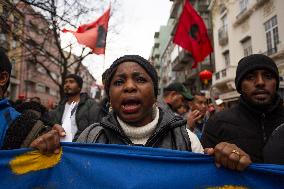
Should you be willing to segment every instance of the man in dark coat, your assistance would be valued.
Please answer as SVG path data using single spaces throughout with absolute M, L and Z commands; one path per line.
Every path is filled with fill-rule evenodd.
M 279 86 L 279 75 L 277 66 L 272 59 L 264 55 L 259 54 L 255 54 L 243 58 L 239 61 L 236 73 L 235 83 L 237 91 L 241 94 L 238 104 L 232 108 L 218 113 L 209 120 L 206 125 L 201 140 L 204 148 L 214 148 L 213 151 L 222 154 L 227 154 L 229 158 L 233 158 L 241 160 L 242 158 L 242 154 L 247 153 L 253 162 L 264 162 L 263 157 L 263 149 L 273 131 L 284 122 L 284 109 L 282 105 L 282 100 L 277 93 Z M 233 146 L 233 150 L 227 150 L 228 146 Z M 219 159 L 217 157 L 216 161 L 226 161 L 226 159 Z
M 100 109 L 98 103 L 96 103 L 94 99 L 90 98 L 87 93 L 81 93 L 83 82 L 82 78 L 80 76 L 73 74 L 69 74 L 66 78 L 64 82 L 64 90 L 66 97 L 58 105 L 56 109 L 50 112 L 50 116 L 52 119 L 52 123 L 62 125 L 65 119 L 70 117 L 71 121 L 70 129 L 65 129 L 66 132 L 71 131 L 71 133 L 66 133 L 67 135 L 70 134 L 72 135 L 72 140 L 76 140 L 77 138 L 86 127 L 96 122 L 99 122 L 101 117 L 100 113 Z M 68 110 L 72 114 L 68 116 Z

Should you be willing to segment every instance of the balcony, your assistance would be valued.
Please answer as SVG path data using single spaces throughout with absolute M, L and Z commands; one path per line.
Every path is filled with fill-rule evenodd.
M 223 46 L 227 44 L 228 42 L 228 32 L 227 25 L 222 26 L 220 29 L 219 27 L 218 34 L 219 45 Z
M 266 3 L 270 1 L 271 0 L 256 0 L 256 3 L 252 6 L 251 6 L 248 8 L 246 8 L 240 11 L 240 13 L 236 16 L 236 20 L 233 25 L 235 27 L 242 23 L 250 17 L 253 12 L 255 12 L 255 11 Z
M 187 72 L 185 78 L 186 76 L 186 80 L 188 81 L 196 79 L 198 76 L 197 76 L 198 74 L 198 70 L 196 69 L 189 69 L 191 70 Z
M 199 4 L 198 7 L 198 11 L 201 12 L 208 12 L 209 11 L 208 8 L 209 5 L 203 4 Z
M 178 18 L 178 15 L 181 9 L 182 9 L 182 5 L 183 5 L 181 0 L 174 0 L 173 5 L 171 9 L 170 16 L 170 18 Z
M 172 70 L 175 71 L 182 71 L 185 67 L 186 65 L 190 64 L 194 61 L 191 55 L 191 54 L 188 53 L 183 50 L 182 50 L 172 63 Z
M 269 1 L 270 0 L 257 0 L 256 4 L 256 8 L 257 8 L 263 5 Z
M 267 56 L 270 56 L 272 59 L 277 60 L 282 60 L 284 56 L 284 45 L 281 43 L 280 43 L 274 48 L 269 49 L 265 52 L 261 54 L 263 54 Z M 279 63 L 280 65 L 282 61 L 276 61 L 277 65 Z
M 244 7 L 236 17 L 237 20 L 241 18 L 245 13 L 247 11 L 247 7 L 245 7 L 245 9 Z
M 236 20 L 234 24 L 234 26 L 236 26 L 242 23 L 247 19 L 248 19 L 253 12 L 253 9 L 251 8 L 248 9 L 247 7 L 243 9 L 242 9 L 238 15 L 236 16 Z
M 228 67 L 222 70 L 215 73 L 214 72 L 212 84 L 216 86 L 219 85 L 226 84 L 226 83 L 235 79 L 236 70 L 236 66 L 228 66 Z
M 263 54 L 267 56 L 270 56 L 276 53 L 277 53 L 277 48 L 278 47 L 269 49 L 265 52 Z

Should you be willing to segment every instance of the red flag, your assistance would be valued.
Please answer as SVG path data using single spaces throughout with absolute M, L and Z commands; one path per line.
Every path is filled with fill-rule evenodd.
M 105 49 L 107 32 L 108 28 L 108 23 L 110 15 L 110 7 L 102 16 L 95 21 L 91 23 L 82 25 L 78 28 L 76 32 L 65 29 L 62 30 L 62 32 L 70 32 L 77 38 L 78 42 L 79 43 L 84 45 L 92 49 L 93 53 L 98 54 L 105 54 Z
M 175 35 L 173 39 L 173 42 L 190 52 L 191 52 L 192 56 L 194 59 L 194 64 L 192 65 L 192 69 L 196 67 L 198 62 L 203 61 L 205 57 L 213 51 L 210 41 L 208 36 L 206 27 L 202 19 L 194 9 L 189 2 L 189 0 L 186 0 L 181 16 L 180 16 Z

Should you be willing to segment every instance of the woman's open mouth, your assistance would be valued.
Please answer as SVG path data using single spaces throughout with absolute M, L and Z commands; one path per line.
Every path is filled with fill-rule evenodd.
M 121 107 L 122 108 L 122 112 L 129 114 L 137 113 L 139 110 L 141 106 L 141 104 L 140 100 L 136 99 L 125 99 L 127 100 L 123 100 Z

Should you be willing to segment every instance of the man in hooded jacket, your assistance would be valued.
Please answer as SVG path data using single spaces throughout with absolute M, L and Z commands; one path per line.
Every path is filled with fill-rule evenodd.
M 232 108 L 218 113 L 209 120 L 206 125 L 204 131 L 201 141 L 204 148 L 210 148 L 222 154 L 227 154 L 229 158 L 241 159 L 243 154 L 241 153 L 247 153 L 253 162 L 264 162 L 263 157 L 263 149 L 273 131 L 284 122 L 284 113 L 283 102 L 281 98 L 277 93 L 279 86 L 279 74 L 278 69 L 274 61 L 270 58 L 261 54 L 255 54 L 243 58 L 239 61 L 236 73 L 235 83 L 237 91 L 241 94 L 238 104 Z M 234 146 L 234 150 L 227 150 L 227 146 Z M 224 159 L 218 159 L 218 156 L 215 161 L 227 161 Z M 235 165 L 227 165 L 231 167 Z

